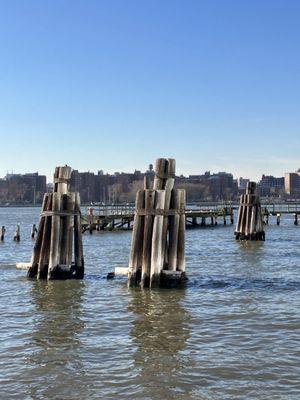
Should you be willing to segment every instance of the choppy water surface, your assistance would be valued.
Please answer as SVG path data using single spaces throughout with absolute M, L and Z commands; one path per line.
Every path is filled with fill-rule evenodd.
M 130 232 L 99 233 L 84 236 L 86 276 L 83 281 L 40 282 L 27 280 L 24 272 L 6 265 L 30 259 L 33 242 L 29 237 L 30 225 L 38 220 L 39 209 L 24 208 L 6 209 L 0 210 L 0 225 L 7 225 L 6 240 L 0 246 L 0 399 L 146 399 L 300 399 L 300 228 L 293 225 L 292 217 L 283 218 L 281 226 L 277 227 L 272 217 L 266 231 L 267 242 L 263 243 L 239 243 L 233 240 L 233 226 L 207 228 L 187 231 L 186 249 L 188 284 L 184 290 L 151 290 L 127 289 L 125 279 L 105 280 L 106 274 L 117 266 L 127 266 L 130 238 Z M 22 226 L 22 240 L 19 244 L 12 241 L 14 227 L 19 221 Z

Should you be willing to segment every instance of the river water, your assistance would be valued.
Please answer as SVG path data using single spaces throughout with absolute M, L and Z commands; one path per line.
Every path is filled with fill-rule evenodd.
M 84 236 L 84 249 L 86 265 L 85 279 L 81 281 L 56 281 L 48 282 L 27 280 L 25 271 L 17 270 L 9 265 L 21 261 L 29 261 L 33 244 L 29 234 L 31 224 L 38 221 L 39 208 L 0 208 L 0 224 L 7 227 L 6 239 L 0 246 L 0 399 L 53 399 L 57 400 L 116 399 L 300 399 L 300 228 L 293 225 L 292 217 L 282 218 L 281 226 L 276 226 L 274 216 L 266 230 L 266 243 L 240 243 L 233 240 L 233 226 L 209 227 L 187 231 L 186 244 L 186 267 L 189 280 L 185 289 L 153 290 L 128 289 L 124 277 L 106 281 L 106 274 L 118 266 L 127 266 L 131 232 L 96 233 Z M 12 239 L 16 223 L 21 223 L 21 243 L 15 243 Z

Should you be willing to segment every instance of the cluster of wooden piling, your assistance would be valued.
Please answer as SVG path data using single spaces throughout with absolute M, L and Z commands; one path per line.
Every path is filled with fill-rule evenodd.
M 80 197 L 78 192 L 69 192 L 69 184 L 71 176 L 71 168 L 67 166 L 56 168 L 54 176 L 54 188 L 53 193 L 45 193 L 43 201 L 42 208 L 36 240 L 28 273 L 29 278 L 37 277 L 39 279 L 52 279 L 83 278 L 84 272 L 84 263 L 82 243 L 81 215 L 80 208 Z M 73 246 L 74 248 L 74 262 L 73 259 Z
M 237 222 L 235 233 L 236 240 L 265 240 L 265 233 L 263 229 L 263 223 L 260 200 L 260 196 L 255 193 L 256 189 L 256 182 L 249 182 L 246 190 L 246 194 L 240 197 L 240 204 L 238 213 Z
M 153 189 L 149 189 L 149 183 L 145 179 L 144 190 L 138 190 L 136 197 L 136 208 L 134 220 L 129 265 L 128 281 L 130 286 L 153 287 L 167 286 L 181 282 L 185 279 L 185 205 L 185 190 L 181 189 L 174 189 L 175 171 L 175 160 L 161 158 L 156 161 Z

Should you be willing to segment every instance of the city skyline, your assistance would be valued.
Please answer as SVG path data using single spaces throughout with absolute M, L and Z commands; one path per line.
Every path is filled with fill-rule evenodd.
M 194 175 L 203 175 L 208 172 L 212 174 L 216 174 L 223 173 L 232 174 L 234 179 L 238 180 L 242 178 L 258 182 L 264 176 L 283 177 L 287 173 L 295 173 L 300 171 L 300 168 L 295 168 L 290 171 L 285 171 L 277 175 L 271 172 L 271 173 L 262 172 L 258 179 L 252 179 L 252 177 L 239 175 L 235 175 L 233 172 L 228 170 L 218 171 L 210 170 L 208 168 L 202 171 L 198 171 L 195 173 L 187 172 L 186 174 L 182 174 L 178 171 L 175 176 L 183 176 L 187 178 Z M 118 170 L 114 169 L 111 171 L 106 170 L 102 168 L 96 168 L 96 170 L 86 170 L 88 169 L 78 170 L 76 167 L 71 169 L 83 173 L 90 173 L 96 175 L 100 173 L 105 175 L 126 174 L 132 174 L 135 172 L 139 172 L 143 173 L 147 172 L 150 164 L 149 164 L 143 169 L 135 168 L 131 171 L 125 170 Z M 53 183 L 53 173 L 48 175 L 41 172 L 37 170 L 29 171 L 22 171 L 6 170 L 6 173 L 1 176 L 0 174 L 0 179 L 4 179 L 8 176 L 13 175 L 27 175 L 36 174 L 46 176 L 47 183 Z
M 0 175 L 4 177 L 6 170 L 25 171 L 37 170 L 51 178 L 54 166 L 67 164 L 78 170 L 96 170 L 99 164 L 108 171 L 142 169 L 159 156 L 176 158 L 178 174 L 196 174 L 207 169 L 214 171 L 230 171 L 236 176 L 247 176 L 256 181 L 264 173 L 277 175 L 293 170 L 298 163 L 300 146 L 298 103 L 300 99 L 299 2 L 290 0 L 239 2 L 233 0 L 202 2 L 191 0 L 187 5 L 180 1 L 155 1 L 148 3 L 132 0 L 128 2 L 88 1 L 83 0 L 48 2 L 29 0 L 25 3 L 3 1 L 0 5 L 0 75 L 2 79 L 0 90 L 0 135 L 2 146 L 0 161 Z

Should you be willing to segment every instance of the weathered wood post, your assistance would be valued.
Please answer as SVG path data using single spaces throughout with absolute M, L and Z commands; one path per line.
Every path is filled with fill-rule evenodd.
M 294 225 L 296 225 L 297 227 L 298 223 L 298 215 L 296 212 L 294 215 Z
M 35 237 L 35 235 L 37 232 L 36 224 L 33 224 L 31 230 L 31 234 L 30 235 L 33 240 Z
M 249 182 L 247 186 L 246 193 L 245 195 L 241 195 L 240 200 L 240 205 L 238 213 L 237 222 L 235 233 L 236 240 L 265 240 L 265 234 L 263 228 L 263 224 L 260 201 L 259 195 L 255 194 L 256 188 L 255 182 Z
M 17 224 L 15 232 L 13 239 L 14 241 L 19 242 L 20 240 L 20 224 Z
M 1 228 L 1 232 L 0 241 L 4 241 L 6 229 L 5 230 L 5 226 L 2 226 Z
M 281 213 L 277 213 L 276 225 L 277 224 L 279 227 L 281 218 Z
M 234 222 L 234 212 L 232 207 L 231 206 L 230 213 L 230 222 L 233 226 Z
M 71 175 L 71 168 L 67 166 L 56 168 L 54 176 L 54 189 L 53 193 L 46 193 L 44 197 L 37 236 L 28 273 L 28 278 L 36 277 L 39 279 L 58 279 L 83 278 L 84 272 L 84 265 L 82 245 L 82 234 L 80 204 L 80 198 L 78 192 L 69 192 L 69 186 Z M 74 253 L 74 262 L 72 259 Z
M 270 224 L 269 223 L 269 213 L 266 211 L 264 223 L 266 225 Z
M 161 159 L 156 161 L 153 189 L 149 189 L 149 181 L 145 180 L 144 185 L 144 189 L 137 192 L 136 199 L 136 207 L 133 228 L 129 265 L 128 282 L 130 286 L 153 287 L 159 287 L 176 285 L 185 281 L 185 259 L 184 255 L 185 229 L 185 191 L 181 189 L 174 189 L 175 171 L 175 159 Z

